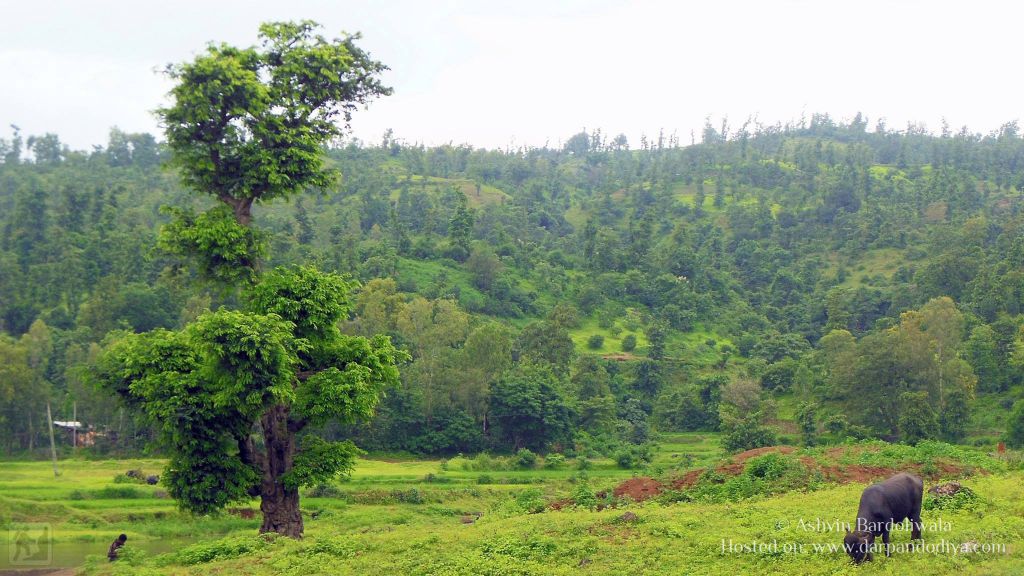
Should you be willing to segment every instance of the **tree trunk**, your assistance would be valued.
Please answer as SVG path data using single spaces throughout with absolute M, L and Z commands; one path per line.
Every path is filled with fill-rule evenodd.
M 32 413 L 31 408 L 28 413 L 28 450 L 31 455 L 34 449 L 34 430 L 32 418 Z
M 297 488 L 287 488 L 282 481 L 282 476 L 292 469 L 295 454 L 294 435 L 288 428 L 289 407 L 282 405 L 278 405 L 269 409 L 261 420 L 265 444 L 266 454 L 263 460 L 263 476 L 260 490 L 263 519 L 260 533 L 273 532 L 294 538 L 303 538 L 303 523 L 299 507 L 299 493 Z
M 59 472 L 57 466 L 57 458 L 55 446 L 55 441 L 53 427 L 53 422 L 51 410 L 49 401 L 47 404 L 47 418 L 49 426 L 49 432 L 51 452 L 54 473 L 55 477 L 59 476 Z

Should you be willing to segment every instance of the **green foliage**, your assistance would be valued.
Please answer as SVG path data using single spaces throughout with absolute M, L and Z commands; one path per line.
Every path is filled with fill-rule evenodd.
M 594 350 L 598 350 L 602 348 L 604 344 L 604 336 L 600 334 L 594 334 L 588 338 L 587 343 L 588 348 Z
M 514 505 L 516 509 L 523 513 L 528 513 L 533 514 L 543 512 L 547 506 L 546 501 L 541 490 L 536 488 L 530 488 L 521 491 L 516 494 L 514 500 Z
M 237 309 L 294 322 L 299 339 L 314 340 L 286 310 L 251 305 L 249 285 L 271 281 L 262 261 L 286 265 L 279 287 L 311 279 L 297 265 L 310 262 L 355 274 L 365 285 L 339 316 L 344 334 L 387 334 L 416 358 L 367 425 L 372 403 L 355 405 L 369 360 L 330 362 L 331 348 L 296 350 L 295 373 L 304 379 L 289 415 L 308 424 L 334 421 L 332 405 L 346 405 L 363 415 L 323 429 L 333 439 L 351 438 L 365 448 L 435 453 L 513 451 L 516 439 L 490 420 L 501 379 L 520 362 L 549 364 L 560 378 L 574 374 L 574 357 L 599 332 L 603 351 L 628 350 L 629 335 L 640 336 L 639 353 L 660 357 L 653 370 L 626 354 L 608 375 L 608 393 L 579 399 L 574 382 L 560 379 L 562 400 L 577 411 L 569 425 L 591 431 L 603 453 L 613 454 L 614 436 L 668 430 L 728 430 L 704 377 L 747 375 L 778 395 L 780 428 L 796 418 L 799 401 L 815 401 L 821 414 L 844 413 L 851 426 L 817 440 L 840 441 L 845 436 L 899 439 L 903 392 L 926 392 L 942 438 L 982 443 L 1004 428 L 1019 380 L 1021 261 L 1013 163 L 1023 146 L 1019 130 L 945 136 L 889 130 L 862 132 L 845 123 L 817 121 L 800 128 L 760 129 L 735 139 L 716 136 L 693 147 L 660 146 L 630 151 L 595 134 L 578 135 L 572 148 L 494 151 L 466 146 L 419 147 L 389 137 L 386 144 L 328 147 L 319 172 L 342 172 L 326 196 L 294 206 L 268 200 L 297 193 L 284 178 L 268 193 L 257 182 L 302 166 L 306 149 L 266 146 L 266 130 L 244 145 L 226 136 L 221 145 L 231 158 L 214 184 L 236 186 L 227 197 L 203 187 L 207 199 L 169 218 L 163 243 L 178 256 L 213 255 L 198 271 L 245 289 L 207 294 L 162 271 L 169 262 L 151 249 L 163 218 L 156 207 L 185 197 L 176 177 L 193 166 L 212 175 L 209 156 L 165 173 L 155 169 L 175 151 L 150 136 L 112 132 L 108 147 L 89 152 L 68 151 L 54 135 L 36 135 L 29 162 L 9 137 L 0 149 L 0 324 L 12 337 L 4 356 L 13 368 L 0 378 L 0 444 L 4 450 L 39 452 L 47 440 L 39 419 L 49 399 L 61 419 L 72 402 L 100 429 L 119 426 L 118 406 L 85 384 L 99 343 L 111 330 L 181 329 L 209 309 Z M 184 111 L 204 95 L 250 105 L 235 128 L 287 115 L 263 105 L 287 87 L 258 89 L 254 81 L 269 87 L 271 36 L 302 37 L 302 30 L 279 30 L 253 49 L 214 47 L 186 66 L 230 82 L 228 91 L 198 84 L 167 106 Z M 124 425 L 141 433 L 100 440 L 94 451 L 138 451 L 150 425 L 127 412 Z M 51 332 L 50 353 L 31 367 L 21 336 L 40 318 Z M 313 290 L 293 297 L 312 311 L 323 303 Z M 716 199 L 694 212 L 697 188 Z M 396 320 L 410 306 L 418 309 L 403 322 Z M 239 443 L 225 432 L 224 450 Z M 393 274 L 391 289 L 377 290 Z
M 758 478 L 769 480 L 775 480 L 781 477 L 787 469 L 788 463 L 779 453 L 769 453 L 748 460 L 744 470 L 746 474 Z
M 588 482 L 583 481 L 576 484 L 573 489 L 570 497 L 575 506 L 586 509 L 595 509 L 598 503 L 598 500 L 593 489 Z
M 573 414 L 560 391 L 562 384 L 549 366 L 536 364 L 521 364 L 495 384 L 491 397 L 492 420 L 499 428 L 502 434 L 513 446 L 540 449 L 551 443 L 568 439 Z
M 194 262 L 201 277 L 230 287 L 253 282 L 256 278 L 258 264 L 267 254 L 267 243 L 264 233 L 237 222 L 230 208 L 225 206 L 219 206 L 197 215 L 192 210 L 169 207 L 162 209 L 171 216 L 171 221 L 161 229 L 157 245 L 164 252 Z
M 535 453 L 526 448 L 523 448 L 515 453 L 515 461 L 518 468 L 523 469 L 532 469 L 536 467 L 538 457 Z
M 807 446 L 812 446 L 816 443 L 817 435 L 817 422 L 816 418 L 817 404 L 810 402 L 804 402 L 799 408 L 796 417 L 797 422 L 800 429 L 804 445 Z
M 192 62 L 168 67 L 168 75 L 177 83 L 171 92 L 172 104 L 157 111 L 165 127 L 174 162 L 188 187 L 239 202 L 247 198 L 262 202 L 291 196 L 312 187 L 326 187 L 336 180 L 334 172 L 324 167 L 322 146 L 342 133 L 337 119 L 348 121 L 352 110 L 375 97 L 391 93 L 377 78 L 386 68 L 355 45 L 358 35 L 330 41 L 315 33 L 318 26 L 310 21 L 263 24 L 260 28 L 260 46 L 241 49 L 222 44 L 210 46 Z
M 772 429 L 762 425 L 754 419 L 744 419 L 726 428 L 726 434 L 722 440 L 722 448 L 729 452 L 738 452 L 761 447 L 775 445 L 777 441 L 776 433 Z
M 559 453 L 549 453 L 544 458 L 544 469 L 557 470 L 563 468 L 566 462 L 565 456 Z
M 329 442 L 317 436 L 308 435 L 303 438 L 301 449 L 297 454 L 294 460 L 293 468 L 282 476 L 282 481 L 285 486 L 291 488 L 297 488 L 301 486 L 312 486 L 329 482 L 339 476 L 348 477 L 354 468 L 356 457 L 364 452 L 349 441 L 341 442 Z
M 247 536 L 235 536 L 192 545 L 173 553 L 173 562 L 188 566 L 236 558 L 267 550 L 274 546 L 276 539 L 274 534 L 262 534 Z
M 900 402 L 904 407 L 899 420 L 901 436 L 907 443 L 914 444 L 925 439 L 933 439 L 938 436 L 939 428 L 937 417 L 929 404 L 926 392 L 907 392 L 900 396 Z
M 1007 445 L 1016 448 L 1020 448 L 1024 447 L 1024 401 L 1018 401 L 1014 406 L 1008 422 L 1006 433 L 1006 439 Z
M 336 340 L 339 335 L 337 323 L 348 315 L 351 309 L 348 294 L 357 285 L 333 273 L 323 273 L 310 265 L 290 268 L 279 267 L 262 275 L 259 282 L 249 290 L 248 305 L 250 310 L 266 314 L 275 314 L 293 323 L 295 336 L 320 345 Z
M 970 418 L 970 413 L 967 394 L 963 390 L 957 389 L 946 395 L 940 415 L 940 428 L 943 438 L 950 442 L 959 442 L 964 438 Z
M 508 537 L 489 540 L 482 545 L 480 551 L 485 558 L 508 557 L 518 561 L 541 560 L 553 554 L 557 549 L 557 544 L 551 538 L 540 536 L 529 535 L 521 538 Z
M 620 468 L 627 469 L 635 469 L 645 466 L 651 462 L 652 458 L 652 452 L 650 446 L 646 445 L 625 444 L 615 452 L 614 457 L 615 462 Z
M 95 498 L 108 499 L 137 499 L 145 497 L 145 493 L 141 490 L 135 487 L 129 486 L 109 486 L 103 488 L 95 493 Z
M 621 347 L 624 352 L 632 352 L 636 348 L 637 342 L 636 336 L 633 334 L 627 334 L 622 340 Z

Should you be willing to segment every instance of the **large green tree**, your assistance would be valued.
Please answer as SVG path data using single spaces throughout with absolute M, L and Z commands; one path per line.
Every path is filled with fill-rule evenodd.
M 323 146 L 343 132 L 338 119 L 347 121 L 354 107 L 388 91 L 376 77 L 385 67 L 369 58 L 350 37 L 331 41 L 317 34 L 314 22 L 264 24 L 260 29 L 261 44 L 247 49 L 215 44 L 192 62 L 170 67 L 169 75 L 177 81 L 170 106 L 160 110 L 174 162 L 186 184 L 221 203 L 201 215 L 179 209 L 160 237 L 163 247 L 193 260 L 203 275 L 237 293 L 242 307 L 204 313 L 180 331 L 157 330 L 127 337 L 113 344 L 98 361 L 98 380 L 149 416 L 171 458 L 164 481 L 183 509 L 204 513 L 259 494 L 263 516 L 261 531 L 302 537 L 303 524 L 299 508 L 299 487 L 350 472 L 357 450 L 351 442 L 327 442 L 309 431 L 332 420 L 350 423 L 370 418 L 385 388 L 398 383 L 397 363 L 406 357 L 385 336 L 344 336 L 337 326 L 348 315 L 350 283 L 338 275 L 307 267 L 280 268 L 262 273 L 263 235 L 252 227 L 252 206 L 331 184 L 336 175 L 324 165 Z

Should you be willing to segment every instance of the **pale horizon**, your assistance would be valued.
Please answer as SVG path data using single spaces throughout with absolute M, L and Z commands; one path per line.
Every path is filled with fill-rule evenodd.
M 734 129 L 753 116 L 766 125 L 793 122 L 820 112 L 845 121 L 862 112 L 872 129 L 882 117 L 890 129 L 903 129 L 911 122 L 937 133 L 944 119 L 955 133 L 963 126 L 984 135 L 1021 116 L 1017 97 L 1024 82 L 1011 68 L 1022 9 L 993 2 L 972 2 L 970 12 L 957 3 L 899 2 L 840 2 L 825 6 L 798 0 L 768 5 L 748 1 L 676 3 L 603 1 L 499 3 L 336 2 L 299 0 L 284 5 L 267 1 L 206 4 L 189 0 L 171 6 L 117 1 L 86 4 L 67 2 L 0 2 L 6 17 L 0 28 L 0 138 L 10 138 L 9 124 L 18 124 L 24 136 L 55 133 L 74 150 L 106 144 L 110 128 L 161 135 L 152 111 L 164 103 L 170 82 L 157 72 L 167 64 L 192 59 L 209 41 L 251 46 L 260 22 L 311 19 L 324 24 L 324 35 L 361 31 L 361 45 L 392 69 L 383 78 L 395 93 L 354 114 L 350 136 L 375 144 L 389 128 L 399 140 L 427 145 L 462 144 L 491 149 L 557 146 L 579 130 L 600 130 L 610 138 L 623 132 L 636 149 L 642 136 L 675 135 L 683 146 L 698 138 L 706 117 L 717 127 L 725 116 Z

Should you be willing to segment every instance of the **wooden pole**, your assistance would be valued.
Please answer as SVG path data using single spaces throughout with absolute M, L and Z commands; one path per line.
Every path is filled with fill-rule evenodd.
M 59 472 L 57 466 L 57 457 L 56 452 L 51 409 L 49 401 L 47 403 L 47 412 L 49 429 L 51 452 L 55 477 L 59 476 Z
M 72 420 L 73 424 L 72 435 L 72 446 L 73 450 L 77 448 L 77 431 L 78 427 L 77 422 L 77 400 L 73 404 L 73 413 Z

